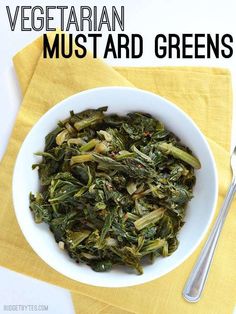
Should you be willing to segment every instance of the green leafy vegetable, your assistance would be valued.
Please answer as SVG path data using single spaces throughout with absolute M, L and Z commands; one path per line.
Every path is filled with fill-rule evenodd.
M 195 183 L 194 168 L 199 169 L 201 165 L 198 159 L 192 155 L 191 151 L 181 143 L 175 135 L 166 129 L 162 123 L 150 115 L 137 112 L 131 113 L 124 117 L 116 115 L 105 115 L 107 107 L 96 109 L 90 109 L 76 114 L 72 111 L 68 119 L 59 122 L 58 127 L 45 137 L 45 151 L 36 154 L 42 157 L 41 162 L 31 167 L 38 169 L 41 186 L 41 191 L 30 195 L 30 208 L 36 223 L 47 223 L 61 249 L 65 249 L 76 262 L 88 264 L 94 271 L 102 272 L 111 270 L 114 265 L 125 265 L 133 268 L 139 274 L 143 274 L 142 263 L 143 257 L 148 256 L 151 260 L 159 256 L 167 256 L 173 253 L 178 247 L 177 235 L 184 222 L 185 213 L 188 202 L 193 196 L 193 187 Z
M 134 224 L 137 230 L 141 230 L 146 227 L 152 224 L 154 224 L 158 222 L 163 216 L 165 209 L 163 208 L 158 208 L 143 216 L 135 221 Z

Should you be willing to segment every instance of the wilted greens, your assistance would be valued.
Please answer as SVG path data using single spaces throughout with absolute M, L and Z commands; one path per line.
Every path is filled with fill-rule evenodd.
M 173 253 L 178 247 L 177 233 L 183 225 L 186 207 L 192 196 L 192 189 L 195 182 L 194 168 L 200 168 L 200 163 L 197 158 L 192 155 L 190 150 L 181 143 L 176 136 L 165 128 L 162 123 L 146 113 L 132 112 L 123 117 L 114 114 L 110 115 L 105 115 L 106 107 L 95 110 L 87 110 L 77 114 L 70 112 L 70 116 L 67 120 L 58 123 L 57 128 L 47 135 L 45 141 L 45 151 L 36 154 L 42 156 L 42 161 L 32 167 L 38 169 L 41 186 L 41 191 L 30 195 L 30 207 L 36 223 L 47 223 L 61 249 L 65 249 L 76 262 L 88 264 L 93 270 L 101 272 L 109 270 L 116 264 L 129 266 L 136 270 L 138 274 L 143 274 L 142 262 L 145 257 L 152 261 L 157 256 L 167 256 Z

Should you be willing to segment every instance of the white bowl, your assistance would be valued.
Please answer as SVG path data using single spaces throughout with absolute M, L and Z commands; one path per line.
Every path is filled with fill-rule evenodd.
M 152 93 L 133 88 L 119 87 L 105 87 L 84 91 L 66 99 L 51 109 L 44 115 L 40 119 L 31 130 L 22 144 L 15 166 L 13 180 L 13 199 L 17 220 L 25 237 L 35 252 L 50 266 L 64 275 L 80 282 L 96 286 L 111 287 L 123 287 L 141 284 L 157 278 L 169 272 L 178 266 L 191 255 L 205 235 L 213 217 L 217 196 L 217 174 L 213 156 L 206 140 L 197 126 L 185 113 L 176 106 L 165 99 Z M 106 273 L 95 273 L 89 266 L 75 263 L 64 251 L 60 250 L 46 224 L 35 224 L 29 206 L 29 193 L 39 191 L 39 185 L 38 172 L 32 170 L 31 165 L 41 160 L 33 153 L 44 150 L 44 137 L 56 127 L 58 121 L 64 119 L 69 116 L 69 111 L 79 112 L 89 108 L 95 108 L 108 105 L 108 113 L 125 114 L 132 111 L 143 111 L 151 114 L 162 121 L 167 128 L 175 133 L 193 152 L 201 160 L 202 168 L 196 172 L 196 184 L 194 188 L 194 197 L 188 205 L 185 223 L 179 233 L 178 238 L 180 242 L 178 249 L 169 257 L 159 258 L 151 265 L 144 266 L 144 275 L 129 274 L 124 266 Z

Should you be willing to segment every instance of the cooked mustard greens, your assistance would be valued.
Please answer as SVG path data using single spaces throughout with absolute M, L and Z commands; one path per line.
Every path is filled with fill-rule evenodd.
M 30 207 L 36 223 L 44 222 L 48 224 L 61 248 L 67 250 L 69 255 L 77 262 L 87 263 L 94 270 L 99 272 L 108 271 L 116 264 L 127 265 L 135 269 L 139 275 L 143 273 L 142 261 L 147 255 L 151 261 L 158 256 L 167 256 L 173 253 L 178 247 L 177 233 L 183 225 L 186 207 L 188 202 L 192 197 L 192 189 L 195 182 L 194 168 L 199 169 L 200 163 L 197 158 L 192 155 L 190 150 L 182 144 L 174 134 L 164 128 L 162 123 L 146 113 L 133 112 L 124 117 L 113 114 L 105 115 L 106 107 L 95 110 L 87 110 L 77 114 L 71 111 L 69 119 L 58 123 L 58 127 L 46 136 L 45 152 L 36 154 L 42 156 L 42 162 L 32 166 L 38 170 L 42 188 L 40 193 L 30 194 Z

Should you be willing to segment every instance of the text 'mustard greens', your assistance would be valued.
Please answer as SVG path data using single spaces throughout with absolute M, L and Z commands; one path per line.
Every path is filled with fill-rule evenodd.
M 37 32 L 43 30 L 48 32 L 55 31 L 57 26 L 61 31 L 69 32 L 68 39 L 65 34 L 55 34 L 54 38 L 49 39 L 47 33 L 43 37 L 43 58 L 69 58 L 73 56 L 80 58 L 85 58 L 89 50 L 93 57 L 112 58 L 118 59 L 123 58 L 130 58 L 134 59 L 141 58 L 145 51 L 145 39 L 142 34 L 137 33 L 125 34 L 125 22 L 126 18 L 124 6 L 67 6 L 63 5 L 57 6 L 23 6 L 6 6 L 6 11 L 8 18 L 11 31 L 15 31 L 17 28 L 24 32 L 33 31 Z M 153 37 L 153 44 L 151 48 L 155 57 L 161 59 L 165 58 L 190 59 L 231 58 L 233 55 L 233 36 L 228 33 L 216 34 L 200 33 L 185 33 L 181 34 L 171 33 L 168 34 L 158 33 Z

